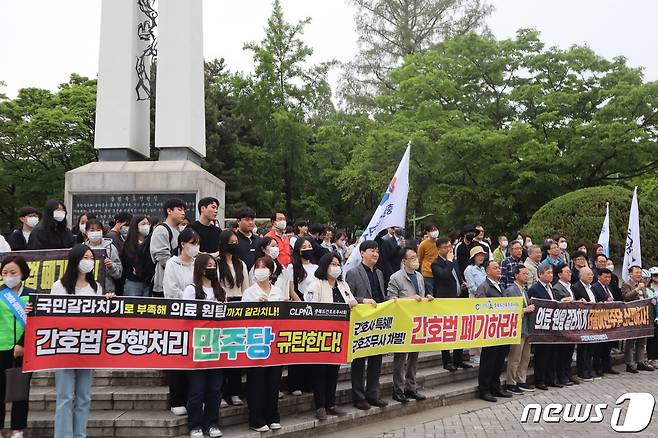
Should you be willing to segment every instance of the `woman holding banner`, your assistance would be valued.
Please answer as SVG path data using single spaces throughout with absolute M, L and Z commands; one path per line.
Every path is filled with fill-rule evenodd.
M 24 258 L 19 256 L 11 256 L 4 259 L 0 266 L 3 284 L 0 288 L 0 431 L 4 429 L 5 413 L 6 376 L 4 371 L 11 368 L 20 368 L 22 364 L 23 348 L 23 336 L 26 320 L 26 311 L 25 307 L 29 299 L 29 294 L 37 292 L 23 286 L 23 282 L 30 276 L 30 269 Z M 27 428 L 28 406 L 28 401 L 13 401 L 11 408 L 11 420 L 12 438 L 23 438 L 23 429 Z
M 218 426 L 223 370 L 219 368 L 212 368 L 187 371 L 189 387 L 187 408 L 188 426 L 191 438 L 203 438 L 204 430 L 211 438 L 221 437 L 222 433 Z M 182 298 L 190 300 L 194 299 L 220 302 L 225 302 L 226 294 L 220 285 L 216 263 L 213 257 L 208 254 L 200 254 L 195 258 L 193 276 L 193 283 L 185 288 Z
M 56 401 L 55 424 L 55 438 L 85 437 L 91 401 L 91 389 L 94 369 L 60 369 L 55 371 Z M 51 294 L 96 295 L 103 293 L 102 286 L 96 282 L 94 274 L 96 259 L 91 249 L 86 244 L 77 244 L 70 250 L 66 269 L 61 279 L 55 282 L 51 290 Z M 115 293 L 108 293 L 104 296 L 109 299 L 114 297 Z
M 249 425 L 251 429 L 260 432 L 274 431 L 281 429 L 279 409 L 278 408 L 279 390 L 282 372 L 282 366 L 253 366 L 247 369 L 247 403 L 249 411 Z M 289 299 L 288 294 L 272 283 L 272 277 L 275 272 L 275 264 L 270 256 L 265 256 L 256 260 L 254 267 L 254 276 L 256 283 L 251 286 L 243 293 L 242 302 L 261 302 L 284 301 Z
M 314 275 L 317 279 L 309 285 L 305 295 L 305 301 L 320 303 L 333 303 L 346 304 L 352 307 L 357 306 L 357 301 L 353 296 L 347 283 L 342 280 L 342 270 L 339 256 L 335 253 L 330 253 L 322 256 Z M 328 415 L 343 416 L 345 412 L 336 407 L 336 393 L 339 365 L 327 364 L 311 365 L 313 381 L 313 388 L 316 416 L 320 420 L 326 420 Z

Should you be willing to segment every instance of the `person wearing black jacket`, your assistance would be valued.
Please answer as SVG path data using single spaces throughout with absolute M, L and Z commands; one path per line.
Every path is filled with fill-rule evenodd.
M 312 261 L 314 264 L 318 264 L 321 257 L 326 254 L 330 252 L 328 249 L 322 246 L 322 239 L 320 236 L 324 233 L 325 229 L 324 225 L 318 223 L 310 224 L 309 231 L 309 236 L 307 237 L 311 244 L 313 248 L 313 252 L 314 258 Z
M 462 292 L 465 287 L 465 283 L 459 273 L 459 270 L 455 261 L 452 249 L 452 245 L 449 238 L 444 237 L 437 239 L 436 244 L 438 249 L 439 255 L 431 265 L 434 281 L 434 287 L 433 296 L 436 298 L 457 298 L 462 296 Z M 462 351 L 460 348 L 453 351 L 452 358 L 449 350 L 442 350 L 442 361 L 444 369 L 451 371 L 455 371 L 460 367 L 465 369 L 473 366 L 463 362 Z
M 589 381 L 595 378 L 600 378 L 601 376 L 595 376 L 593 368 L 593 353 L 595 345 L 593 344 L 582 343 L 577 345 L 577 364 L 578 374 L 580 378 Z M 572 289 L 576 300 L 592 303 L 596 302 L 596 296 L 591 286 L 593 278 L 593 273 L 589 267 L 585 267 L 580 270 L 580 278 L 579 282 L 572 285 Z
M 595 372 L 598 376 L 602 376 L 607 373 L 615 375 L 620 373 L 613 369 L 611 363 L 611 349 L 616 345 L 616 341 L 611 342 L 604 342 L 595 344 L 593 351 L 593 357 L 592 366 Z M 598 270 L 598 282 L 593 284 L 591 288 L 595 295 L 596 302 L 604 302 L 617 301 L 614 297 L 611 286 L 613 272 L 606 268 L 602 268 Z
M 215 224 L 217 218 L 217 214 L 219 206 L 219 201 L 213 197 L 204 197 L 198 203 L 199 219 L 189 225 L 200 235 L 200 252 L 210 254 L 216 257 L 219 255 L 219 236 L 222 229 Z
M 599 254 L 595 256 L 595 268 L 593 269 L 594 277 L 593 283 L 596 283 L 598 280 L 598 274 L 600 270 L 605 269 L 609 270 L 611 273 L 611 281 L 608 287 L 613 295 L 614 301 L 624 301 L 622 293 L 620 287 L 619 277 L 607 266 L 611 259 L 607 257 L 603 254 Z
M 70 231 L 67 227 L 66 220 L 67 213 L 66 208 L 62 202 L 55 200 L 48 200 L 45 206 L 41 221 L 33 230 L 29 239 L 28 246 L 28 250 L 56 249 L 66 249 L 71 248 L 74 244 L 74 238 Z
M 20 251 L 27 250 L 28 246 L 28 242 L 33 229 L 39 223 L 39 218 L 37 210 L 32 207 L 23 207 L 19 212 L 19 220 L 21 224 L 21 228 L 13 231 L 7 239 L 7 242 L 13 251 Z
M 247 207 L 241 209 L 236 213 L 236 217 L 238 224 L 238 228 L 236 232 L 238 239 L 237 249 L 239 258 L 244 262 L 247 268 L 247 272 L 251 271 L 257 259 L 263 256 L 259 248 L 260 244 L 260 237 L 254 234 L 253 230 L 255 223 L 255 211 Z

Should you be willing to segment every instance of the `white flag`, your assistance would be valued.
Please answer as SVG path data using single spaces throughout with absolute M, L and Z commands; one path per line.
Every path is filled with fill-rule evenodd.
M 610 236 L 609 225 L 609 202 L 606 206 L 606 215 L 603 223 L 598 241 L 598 244 L 602 246 L 605 254 L 608 258 L 610 256 L 609 247 Z
M 408 145 L 400 163 L 394 176 L 387 188 L 375 212 L 363 234 L 360 238 L 344 267 L 344 274 L 356 266 L 361 262 L 360 250 L 358 250 L 358 246 L 365 240 L 373 240 L 381 230 L 395 226 L 404 227 L 406 216 L 406 209 L 409 187 L 409 173 L 410 145 Z
M 625 248 L 623 264 L 622 277 L 624 281 L 628 281 L 629 277 L 628 268 L 632 266 L 641 266 L 641 253 L 640 238 L 639 213 L 637 195 L 637 187 L 635 187 L 630 210 L 628 230 Z

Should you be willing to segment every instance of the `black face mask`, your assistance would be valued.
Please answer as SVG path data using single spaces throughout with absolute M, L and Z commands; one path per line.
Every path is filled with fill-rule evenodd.
M 305 250 L 301 251 L 301 258 L 311 261 L 314 253 L 314 251 L 312 250 Z
M 204 275 L 209 281 L 214 282 L 218 280 L 218 276 L 217 269 L 215 268 L 208 268 L 204 270 Z
M 227 248 L 227 252 L 233 255 L 237 254 L 238 251 L 237 244 L 229 244 Z
M 473 240 L 475 238 L 476 234 L 472 232 L 468 232 L 470 233 L 466 233 L 464 237 L 468 240 Z

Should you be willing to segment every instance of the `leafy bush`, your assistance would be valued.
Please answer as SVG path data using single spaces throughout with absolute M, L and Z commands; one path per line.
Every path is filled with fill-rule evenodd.
M 532 237 L 534 242 L 539 243 L 545 238 L 563 234 L 569 241 L 569 251 L 574 250 L 577 243 L 585 242 L 589 248 L 597 241 L 606 211 L 606 202 L 610 202 L 610 243 L 611 257 L 621 267 L 627 231 L 632 191 L 624 188 L 613 186 L 603 186 L 577 190 L 551 200 L 537 211 L 523 230 Z M 642 257 L 644 267 L 658 266 L 658 204 L 643 197 L 642 192 L 638 190 L 638 200 L 640 216 L 640 225 Z

